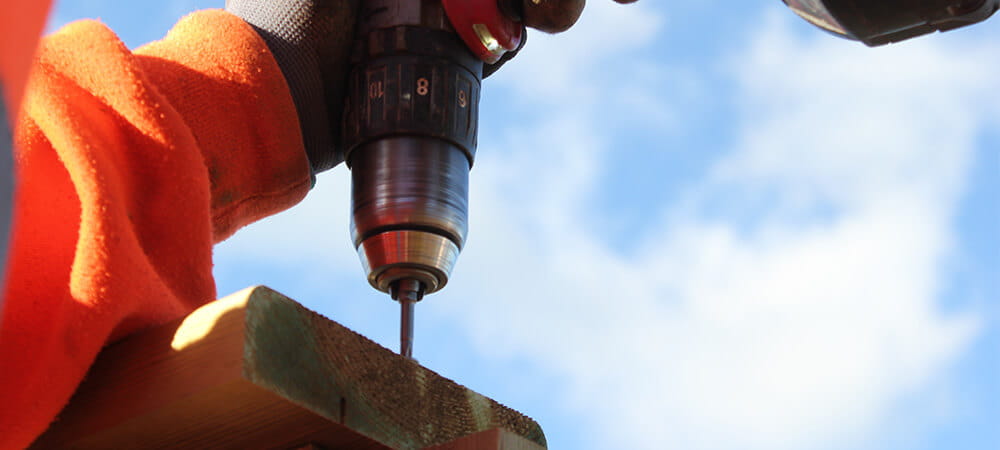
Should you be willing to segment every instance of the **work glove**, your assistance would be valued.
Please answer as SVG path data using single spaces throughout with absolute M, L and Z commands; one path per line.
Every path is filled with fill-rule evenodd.
M 298 114 L 305 147 L 313 174 L 328 170 L 343 161 L 344 155 L 339 146 L 341 122 L 346 92 L 346 81 L 350 66 L 349 58 L 360 0 L 226 0 L 226 10 L 240 17 L 256 29 L 271 50 L 286 80 Z
M 343 150 L 339 145 L 344 102 L 347 88 L 346 81 L 350 68 L 350 53 L 358 14 L 362 0 L 226 0 L 226 10 L 240 17 L 256 29 L 271 50 L 287 82 L 298 114 L 305 147 L 313 174 L 328 170 L 344 160 Z M 531 27 L 551 33 L 564 31 L 574 24 L 584 8 L 585 0 L 498 0 L 503 13 Z M 516 55 L 517 51 L 506 54 L 498 63 L 485 66 L 484 77 L 491 74 Z M 637 0 L 614 0 L 619 3 L 631 3 Z

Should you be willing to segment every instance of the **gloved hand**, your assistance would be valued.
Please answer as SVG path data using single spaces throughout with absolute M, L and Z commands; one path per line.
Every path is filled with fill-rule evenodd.
M 327 170 L 343 161 L 343 151 L 339 147 L 342 114 L 346 91 L 346 80 L 350 67 L 349 57 L 360 0 L 226 0 L 226 10 L 240 17 L 253 26 L 267 43 L 284 75 L 297 110 L 306 150 L 314 174 Z

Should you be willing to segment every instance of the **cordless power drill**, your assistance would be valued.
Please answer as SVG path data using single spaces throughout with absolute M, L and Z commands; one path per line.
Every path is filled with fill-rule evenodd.
M 569 28 L 581 14 L 585 0 L 367 0 L 362 3 L 352 56 L 343 126 L 345 160 L 352 173 L 352 238 L 371 285 L 401 303 L 401 354 L 412 358 L 413 304 L 444 287 L 464 245 L 468 227 L 468 176 L 476 153 L 480 89 L 485 64 L 495 64 L 523 43 L 525 25 L 555 33 Z

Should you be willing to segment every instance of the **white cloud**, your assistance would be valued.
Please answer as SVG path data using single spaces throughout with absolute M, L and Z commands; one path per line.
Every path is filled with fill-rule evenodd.
M 983 52 L 969 49 L 954 51 L 933 40 L 911 41 L 901 45 L 874 49 L 830 39 L 803 44 L 790 39 L 781 22 L 773 20 L 747 55 L 739 55 L 752 62 L 738 74 L 747 114 L 755 114 L 757 119 L 744 124 L 745 150 L 721 167 L 723 177 L 792 184 L 847 207 L 880 201 L 883 197 L 925 188 L 948 197 L 931 199 L 935 204 L 952 199 L 957 194 L 970 158 L 976 127 L 984 125 L 984 106 L 989 104 L 990 63 Z M 978 101 L 975 96 L 989 96 Z
M 528 95 L 544 90 L 559 101 L 539 100 L 549 118 L 512 130 L 504 147 L 514 152 L 503 161 L 484 150 L 474 175 L 472 238 L 450 287 L 452 296 L 428 304 L 464 325 L 486 354 L 525 356 L 566 376 L 574 407 L 590 416 L 595 426 L 592 432 L 619 448 L 839 448 L 858 445 L 878 435 L 901 403 L 948 374 L 949 365 L 966 347 L 979 328 L 975 314 L 945 315 L 939 309 L 944 264 L 951 255 L 951 221 L 979 131 L 984 105 L 996 102 L 988 75 L 994 67 L 974 49 L 954 49 L 930 40 L 873 51 L 820 36 L 803 43 L 785 29 L 783 19 L 773 20 L 738 53 L 733 75 L 740 91 L 739 141 L 690 192 L 684 205 L 655 205 L 651 214 L 664 217 L 662 225 L 644 237 L 641 255 L 629 258 L 612 251 L 605 238 L 588 234 L 580 224 L 594 218 L 586 203 L 596 184 L 602 163 L 614 150 L 593 108 L 612 95 L 588 76 L 572 77 L 576 58 L 525 59 L 504 78 Z M 699 212 L 711 198 L 728 192 L 776 197 L 750 232 L 741 220 L 706 219 Z M 645 26 L 625 29 L 619 43 L 588 52 L 592 67 L 620 52 L 654 44 L 656 16 L 642 15 Z M 810 212 L 828 204 L 830 215 L 804 224 L 784 221 L 786 210 Z M 587 48 L 583 32 L 560 42 L 564 48 Z M 599 22 L 608 16 L 592 14 L 593 29 L 620 29 Z M 606 78 L 629 72 L 630 67 L 617 67 Z

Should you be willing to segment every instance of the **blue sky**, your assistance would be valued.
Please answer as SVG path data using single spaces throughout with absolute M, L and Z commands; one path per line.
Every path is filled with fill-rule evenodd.
M 592 0 L 577 28 L 555 38 L 534 33 L 522 56 L 484 84 L 479 155 L 471 177 L 470 239 L 448 287 L 419 304 L 415 354 L 422 364 L 536 418 L 554 449 L 994 449 L 1000 447 L 1000 237 L 1000 92 L 994 87 L 1000 70 L 1000 30 L 995 22 L 876 50 L 830 37 L 799 20 L 778 1 L 644 0 L 628 7 Z M 397 306 L 368 286 L 348 237 L 348 173 L 340 167 L 322 175 L 310 197 L 293 210 L 247 228 L 216 248 L 216 279 L 221 294 L 264 283 L 391 348 L 397 348 Z M 222 5 L 222 1 L 113 2 L 109 0 L 63 0 L 53 14 L 53 28 L 77 18 L 101 18 L 132 47 L 160 38 L 186 11 Z

